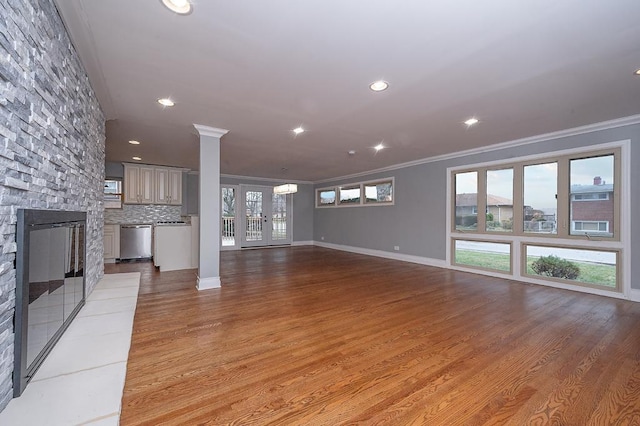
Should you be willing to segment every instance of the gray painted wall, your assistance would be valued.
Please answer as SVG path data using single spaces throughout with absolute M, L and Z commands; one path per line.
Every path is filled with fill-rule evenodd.
M 394 244 L 400 247 L 399 253 L 441 260 L 446 260 L 446 196 L 447 168 L 537 154 L 545 154 L 560 150 L 584 147 L 591 145 L 631 139 L 631 165 L 640 164 L 640 125 L 631 125 L 525 145 L 413 166 L 349 179 L 317 184 L 317 188 L 394 176 L 396 189 L 394 206 L 375 206 L 314 209 L 314 240 L 329 243 L 393 252 Z M 631 166 L 631 217 L 640 218 L 640 197 L 635 196 L 640 190 L 640 170 Z M 640 226 L 632 220 L 631 233 L 631 243 L 632 253 L 640 253 Z M 632 266 L 631 277 L 640 277 L 640 265 L 636 262 Z M 633 278 L 632 288 L 640 289 L 640 279 Z
M 120 179 L 124 179 L 124 165 L 120 162 L 105 162 L 105 174 L 106 178 Z
M 15 302 L 15 269 L 17 208 L 30 208 L 81 211 L 87 211 L 87 235 L 86 284 L 88 295 L 103 275 L 103 212 L 102 195 L 104 179 L 104 117 L 85 72 L 71 44 L 52 0 L 14 0 L 0 2 L 0 76 L 3 98 L 0 102 L 0 381 L 0 411 L 4 408 L 12 397 L 13 345 L 13 318 Z

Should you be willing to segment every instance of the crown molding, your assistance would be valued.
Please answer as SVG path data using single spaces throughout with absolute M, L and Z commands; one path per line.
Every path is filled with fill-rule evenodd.
M 598 131 L 601 131 L 640 123 L 640 114 L 592 124 L 548 133 L 514 140 L 471 149 L 452 153 L 415 160 L 385 167 L 338 177 L 331 178 L 314 181 L 314 185 L 331 182 L 339 180 L 345 180 L 404 168 L 424 164 L 448 160 L 481 153 L 500 150 L 508 148 L 531 144 Z
M 248 176 L 225 174 L 220 174 L 220 177 L 243 180 L 249 180 L 269 182 L 280 183 L 284 183 L 307 184 L 314 184 L 314 182 L 312 181 L 297 180 L 276 178 L 268 178 L 252 176 Z

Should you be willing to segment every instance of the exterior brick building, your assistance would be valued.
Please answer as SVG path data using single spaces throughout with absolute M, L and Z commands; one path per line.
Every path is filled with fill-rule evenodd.
M 571 222 L 571 232 L 579 234 L 584 233 L 613 234 L 615 224 L 614 205 L 614 195 L 613 184 L 608 184 L 598 176 L 594 178 L 594 185 L 571 185 L 571 192 L 570 212 Z

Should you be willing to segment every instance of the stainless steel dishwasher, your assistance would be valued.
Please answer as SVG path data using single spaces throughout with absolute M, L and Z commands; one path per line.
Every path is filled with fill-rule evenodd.
M 152 253 L 151 249 L 152 245 L 152 225 L 142 224 L 133 224 L 131 225 L 121 225 L 120 238 L 120 259 L 135 259 L 152 258 Z

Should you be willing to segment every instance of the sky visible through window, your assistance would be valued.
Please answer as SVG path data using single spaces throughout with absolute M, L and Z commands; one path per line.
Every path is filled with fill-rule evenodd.
M 554 207 L 557 183 L 557 164 L 552 162 L 537 165 L 529 166 L 529 173 L 525 173 L 526 187 L 525 204 L 541 209 Z M 571 184 L 592 185 L 595 177 L 599 176 L 608 184 L 614 184 L 614 164 L 613 155 L 596 157 L 571 161 Z M 456 194 L 477 193 L 477 173 L 456 173 Z M 495 178 L 499 170 L 494 171 L 490 170 L 488 178 L 491 182 L 491 194 L 511 199 L 512 180 L 506 179 L 502 182 Z

